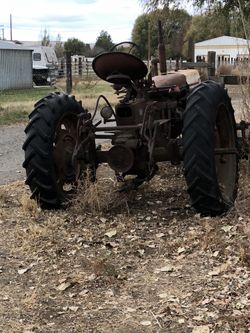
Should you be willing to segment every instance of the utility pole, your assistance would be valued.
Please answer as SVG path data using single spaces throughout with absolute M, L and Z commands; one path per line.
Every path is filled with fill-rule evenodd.
M 10 14 L 10 39 L 12 42 L 12 14 Z
M 4 25 L 0 25 L 0 27 L 2 38 L 1 37 L 0 35 L 0 39 L 4 40 Z

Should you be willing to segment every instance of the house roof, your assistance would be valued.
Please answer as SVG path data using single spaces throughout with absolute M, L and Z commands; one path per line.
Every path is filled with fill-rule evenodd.
M 32 50 L 26 47 L 24 47 L 15 43 L 15 42 L 10 41 L 0 40 L 0 49 L 4 49 L 7 50 L 5 49 L 14 50 L 25 50 L 30 51 Z
M 216 45 L 220 46 L 229 45 L 241 45 L 245 46 L 248 44 L 246 39 L 236 37 L 228 36 L 221 36 L 212 39 L 206 40 L 201 42 L 195 43 L 195 46 L 205 46 Z

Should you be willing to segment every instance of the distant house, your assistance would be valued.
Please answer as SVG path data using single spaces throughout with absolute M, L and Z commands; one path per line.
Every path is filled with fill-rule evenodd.
M 249 48 L 250 40 L 249 43 L 246 39 L 228 36 L 223 36 L 215 38 L 196 43 L 195 44 L 195 62 L 202 61 L 207 61 L 207 57 L 208 51 L 212 51 L 216 52 L 216 68 L 221 63 L 231 64 L 235 64 L 237 62 L 241 62 L 250 60 L 249 57 Z
M 33 83 L 32 74 L 32 50 L 28 49 L 27 47 L 23 47 L 12 42 L 0 40 L 0 90 L 10 89 L 14 89 L 31 88 Z

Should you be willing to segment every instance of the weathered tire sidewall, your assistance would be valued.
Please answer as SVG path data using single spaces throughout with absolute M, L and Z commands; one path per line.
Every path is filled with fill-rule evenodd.
M 52 123 L 49 145 L 48 150 L 50 157 L 49 159 L 50 163 L 50 171 L 53 176 L 54 182 L 54 186 L 57 187 L 57 183 L 56 182 L 57 176 L 54 162 L 53 151 L 53 145 L 55 137 L 55 134 L 59 124 L 61 123 L 62 119 L 72 115 L 72 114 L 76 116 L 80 114 L 83 110 L 79 107 L 80 105 L 71 97 L 66 95 L 62 95 L 60 97 L 61 99 L 57 102 L 59 102 L 60 112 L 56 112 L 53 114 L 54 116 Z M 64 203 L 67 199 L 67 196 L 64 192 L 58 191 L 58 194 L 60 198 L 60 202 Z M 58 106 L 55 102 L 54 108 L 55 110 Z M 64 102 L 63 98 L 64 96 L 67 98 Z M 61 104 L 62 101 L 62 106 Z
M 220 85 L 213 81 L 206 81 L 197 86 L 187 100 L 187 104 L 183 119 L 183 157 L 186 182 L 193 207 L 199 212 L 205 215 L 219 215 L 227 211 L 233 203 L 235 199 L 237 191 L 238 169 L 238 158 L 235 156 L 235 168 L 233 176 L 235 180 L 230 200 L 225 200 L 221 192 L 217 178 L 215 157 L 214 150 L 215 146 L 214 141 L 214 132 L 216 121 L 217 113 L 221 105 L 225 106 L 229 118 L 230 118 L 232 134 L 235 141 L 235 147 L 237 146 L 236 133 L 236 128 L 233 109 L 229 98 L 225 89 Z
M 27 178 L 26 182 L 29 186 L 32 192 L 32 198 L 38 200 L 42 208 L 52 209 L 58 208 L 68 200 L 67 194 L 58 189 L 57 182 L 57 176 L 53 156 L 53 145 L 55 137 L 55 133 L 59 123 L 66 116 L 72 115 L 77 117 L 81 113 L 86 113 L 80 103 L 75 100 L 74 96 L 69 96 L 63 93 L 53 93 L 43 98 L 35 104 L 35 108 L 29 116 L 30 121 L 25 130 L 27 137 L 23 147 L 25 151 L 25 160 L 23 165 L 26 170 Z

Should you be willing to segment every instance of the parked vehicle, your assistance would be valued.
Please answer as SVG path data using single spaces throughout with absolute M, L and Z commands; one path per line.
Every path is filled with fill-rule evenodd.
M 58 75 L 58 60 L 55 52 L 53 48 L 44 46 L 40 46 L 38 47 L 34 47 L 33 50 L 33 80 L 36 85 L 50 85 L 54 84 Z

